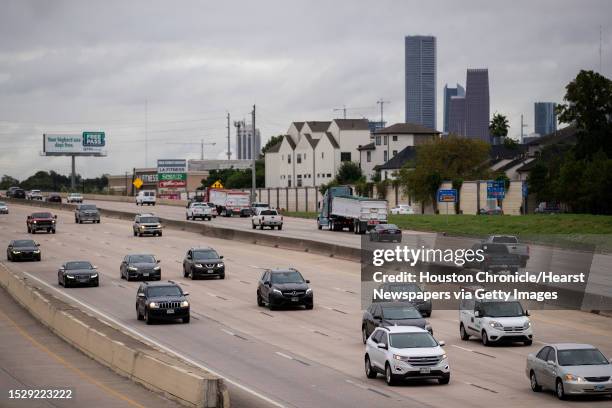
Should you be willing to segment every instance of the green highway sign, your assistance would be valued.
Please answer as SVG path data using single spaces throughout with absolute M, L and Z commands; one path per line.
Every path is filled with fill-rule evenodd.
M 99 132 L 84 131 L 82 134 L 82 140 L 83 146 L 94 147 L 100 147 L 105 146 L 105 132 Z
M 158 180 L 160 181 L 179 180 L 184 181 L 188 178 L 187 177 L 186 173 L 162 173 L 158 174 Z

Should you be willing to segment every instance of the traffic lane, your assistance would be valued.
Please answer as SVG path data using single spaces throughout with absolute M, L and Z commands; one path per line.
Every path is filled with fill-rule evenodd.
M 248 323 L 252 319 L 254 325 L 268 337 L 268 341 L 274 345 L 287 342 L 289 350 L 300 350 L 300 355 L 308 358 L 312 355 L 323 364 L 327 364 L 350 375 L 360 375 L 364 371 L 360 364 L 364 349 L 359 340 L 360 314 L 358 300 L 354 301 L 354 307 L 347 308 L 348 316 L 323 308 L 322 313 L 295 311 L 274 312 L 256 315 L 249 314 L 249 309 L 258 310 L 254 301 L 249 302 L 249 296 L 253 296 L 254 286 L 246 292 L 240 292 L 245 280 L 253 276 L 253 271 L 237 268 L 227 276 L 234 277 L 225 281 L 208 281 L 189 282 L 188 290 L 192 291 L 192 304 L 199 309 L 196 299 L 203 299 L 207 316 L 216 311 L 220 314 L 214 318 L 225 323 L 232 320 L 229 316 L 236 314 L 245 318 L 236 326 L 231 325 L 228 329 L 238 333 L 242 330 L 248 333 L 249 329 Z M 467 388 L 458 393 L 466 396 L 465 404 L 469 405 L 471 396 L 492 389 L 501 394 L 515 395 L 525 392 L 527 386 L 522 376 L 524 359 L 517 360 L 517 352 L 503 350 L 502 354 L 509 357 L 509 362 L 495 361 L 498 369 L 491 368 L 490 356 L 464 350 L 463 348 L 449 349 L 449 353 L 453 367 L 453 381 L 450 387 L 441 387 L 446 391 L 437 391 L 437 395 L 443 395 L 448 399 L 458 392 L 458 388 Z M 245 258 L 257 260 L 259 255 L 262 264 L 267 261 L 277 262 L 276 257 L 286 254 L 289 263 L 295 258 L 296 252 L 277 250 L 270 251 L 262 258 L 261 247 L 240 244 L 241 251 Z M 295 321 L 310 316 L 315 318 L 308 324 L 312 327 L 319 327 L 321 332 L 325 333 L 345 321 L 351 321 L 347 328 L 345 338 L 336 339 L 320 338 L 320 333 L 305 333 L 304 328 Z M 329 284 L 343 285 L 352 272 L 348 270 L 342 273 L 343 265 L 356 265 L 346 261 L 332 260 L 333 274 L 326 268 L 319 272 L 321 276 L 330 277 L 337 276 L 337 280 Z M 445 333 L 444 327 L 436 322 L 436 316 L 444 317 L 444 313 L 435 311 L 432 321 L 439 338 L 448 340 L 445 336 L 454 334 L 456 339 L 458 323 L 451 321 L 449 331 Z M 125 244 L 118 242 L 120 247 L 134 246 L 134 239 L 124 232 L 126 222 L 112 219 L 111 224 L 116 224 L 121 230 L 116 233 L 124 235 Z M 183 233 L 171 237 L 171 244 L 165 246 L 178 248 L 189 244 L 192 238 L 183 238 Z M 412 395 L 423 393 L 424 400 L 429 401 L 431 397 L 427 387 L 396 389 Z M 234 284 L 229 292 L 219 294 L 223 299 L 218 298 L 218 291 L 212 292 L 208 289 L 198 295 L 200 287 L 207 288 L 214 286 L 217 290 L 229 283 Z M 146 245 L 162 241 L 156 238 L 135 239 Z M 69 230 L 66 237 L 78 243 L 77 234 Z M 269 319 L 268 314 L 279 321 L 272 322 L 259 322 L 256 317 Z M 327 258 L 301 254 L 309 260 L 322 259 L 329 262 Z M 81 226 L 81 230 L 94 230 L 99 226 Z M 323 298 L 320 302 L 334 301 L 338 297 L 335 293 L 331 299 Z M 244 309 L 235 305 L 246 299 Z M 219 240 L 219 244 L 232 245 L 227 240 Z M 256 265 L 251 265 L 251 269 L 256 270 L 256 277 L 261 273 L 257 270 Z M 382 386 L 385 391 L 381 378 L 373 383 Z M 319 345 L 324 345 L 322 354 L 317 351 Z M 326 323 L 326 319 L 333 319 L 331 324 Z M 506 383 L 513 385 L 509 390 Z M 113 242 L 117 242 L 117 238 L 113 237 Z M 248 276 L 239 276 L 244 272 Z M 254 252 L 247 252 L 250 247 Z M 231 302 L 224 306 L 223 302 Z M 314 268 L 313 273 L 320 268 Z M 315 288 L 315 294 L 320 292 Z M 350 293 L 346 295 L 351 300 Z M 479 375 L 472 375 L 472 371 Z M 186 243 L 180 244 L 183 239 Z
M 17 304 L 5 290 L 0 288 L 0 379 L 0 407 L 73 407 L 92 406 L 104 408 L 116 407 L 143 408 L 178 408 L 180 405 L 146 389 L 106 368 L 73 348 L 32 317 L 27 311 Z M 9 399 L 9 390 L 36 390 L 39 389 L 72 390 L 72 399 L 35 400 L 31 399 Z

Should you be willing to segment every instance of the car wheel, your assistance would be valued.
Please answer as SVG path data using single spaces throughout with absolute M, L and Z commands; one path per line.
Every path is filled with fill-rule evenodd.
M 190 219 L 188 215 L 186 215 L 186 220 L 189 220 Z
M 440 385 L 445 385 L 449 383 L 450 381 L 450 373 L 443 377 L 437 380 Z
M 531 346 L 533 342 L 532 340 L 527 340 L 522 343 L 526 346 Z
M 389 363 L 386 363 L 385 368 L 385 380 L 388 385 L 391 386 L 395 385 L 397 383 L 396 376 L 393 374 L 390 366 Z
M 464 326 L 462 322 L 460 325 L 460 338 L 465 341 L 469 340 L 470 336 L 466 331 Z
M 367 340 L 369 336 L 367 334 L 367 330 L 365 326 L 363 326 L 362 329 L 362 340 L 363 344 L 366 344 Z
M 266 306 L 265 305 L 258 291 L 257 293 L 257 305 L 260 307 Z
M 40 262 L 41 260 L 41 255 L 39 255 L 36 259 L 37 262 Z
M 32 233 L 30 234 L 35 234 L 36 232 L 36 230 L 34 229 L 30 229 L 29 233 L 30 232 Z
M 185 324 L 188 324 L 190 321 L 190 316 L 187 316 L 182 318 L 182 322 Z
M 377 377 L 377 375 L 376 371 L 372 368 L 370 360 L 368 355 L 366 355 L 365 358 L 365 369 L 366 377 L 372 379 L 373 379 Z
M 308 310 L 312 310 L 314 306 L 314 304 L 307 304 L 306 306 L 305 304 L 305 309 Z
M 188 277 L 188 274 L 185 268 L 185 265 L 183 265 L 183 277 L 186 278 Z
M 137 320 L 142 321 L 143 319 L 143 317 L 140 312 L 138 308 L 138 306 L 136 306 L 136 308 Z
M 542 388 L 541 387 L 538 383 L 536 377 L 535 373 L 532 371 L 531 370 L 530 377 L 530 382 L 531 388 L 533 392 L 540 392 Z
M 487 347 L 490 346 L 490 342 L 487 335 L 486 331 L 483 330 L 482 332 L 482 336 L 481 341 L 482 339 L 482 344 Z
M 147 325 L 151 325 L 153 323 L 153 319 L 150 316 L 147 310 L 145 308 L 144 319 Z
M 142 232 L 138 232 L 138 236 L 141 237 L 143 236 Z
M 51 231 L 52 234 L 55 234 L 56 232 L 55 228 L 54 230 L 53 228 Z
M 75 216 L 75 223 L 78 223 L 78 220 Z
M 79 224 L 82 224 L 83 222 L 83 221 L 81 218 L 79 221 Z
M 137 232 L 135 231 L 133 231 L 133 236 L 137 236 Z
M 252 229 L 256 229 L 256 226 L 253 222 L 252 225 Z
M 160 231 L 158 234 L 159 238 L 160 237 L 162 236 L 162 232 Z
M 219 277 L 221 279 L 225 279 L 225 274 L 223 273 L 224 274 L 220 274 Z
M 564 390 L 563 382 L 559 379 L 557 379 L 556 386 L 556 393 L 557 397 L 561 400 L 564 400 L 566 397 Z

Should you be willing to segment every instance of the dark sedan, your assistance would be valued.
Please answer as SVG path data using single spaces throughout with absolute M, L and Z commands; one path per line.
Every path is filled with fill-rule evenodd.
M 223 261 L 223 256 L 218 254 L 213 248 L 190 248 L 186 254 L 183 263 L 183 276 L 193 279 L 201 277 L 214 277 L 218 276 L 221 280 L 225 278 L 225 265 Z
M 395 300 L 402 301 L 407 300 L 402 297 L 409 296 L 412 292 L 414 300 L 409 302 L 425 317 L 430 317 L 432 312 L 432 305 L 431 300 L 423 300 L 423 290 L 419 285 L 412 283 L 392 283 L 388 282 L 383 284 L 378 289 L 374 290 L 372 302 L 383 302 L 389 300 Z M 378 298 L 377 295 L 384 295 L 389 294 L 385 296 L 392 296 L 391 299 Z
M 370 240 L 378 242 L 401 242 L 402 238 L 402 234 L 401 229 L 394 224 L 377 224 L 370 232 Z
M 46 202 L 62 203 L 62 199 L 60 194 L 56 193 L 50 193 L 47 198 Z
M 426 320 L 422 316 L 420 312 L 410 303 L 398 302 L 383 302 L 379 303 L 374 303 L 364 312 L 362 320 L 362 338 L 364 345 L 371 334 L 377 327 L 390 326 L 415 326 L 427 330 L 433 335 L 433 330 Z
M 35 261 L 41 261 L 41 252 L 39 248 L 39 244 L 32 240 L 11 240 L 7 248 L 7 260 L 10 261 L 28 260 Z
M 310 281 L 304 279 L 300 272 L 292 268 L 287 269 L 265 270 L 258 284 L 257 293 L 257 302 L 258 306 L 263 306 L 267 304 L 270 310 L 280 306 L 299 306 L 303 305 L 307 309 L 313 309 L 313 292 L 309 285 Z
M 65 287 L 76 286 L 99 286 L 99 275 L 96 267 L 87 261 L 70 261 L 62 265 L 58 271 L 58 284 Z
M 133 279 L 156 280 L 161 280 L 161 271 L 160 260 L 157 260 L 153 255 L 145 254 L 134 254 L 130 255 L 126 255 L 123 260 L 120 266 L 120 278 L 129 281 Z

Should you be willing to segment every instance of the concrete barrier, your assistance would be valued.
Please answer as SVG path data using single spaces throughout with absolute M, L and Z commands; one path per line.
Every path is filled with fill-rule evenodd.
M 77 309 L 44 291 L 35 287 L 22 275 L 10 271 L 0 263 L 0 285 L 6 289 L 8 293 L 37 319 L 66 341 L 87 355 L 121 375 L 129 378 L 186 406 L 198 408 L 229 407 L 229 395 L 223 380 L 174 356 L 162 352 L 132 336 L 111 326 L 100 320 Z

